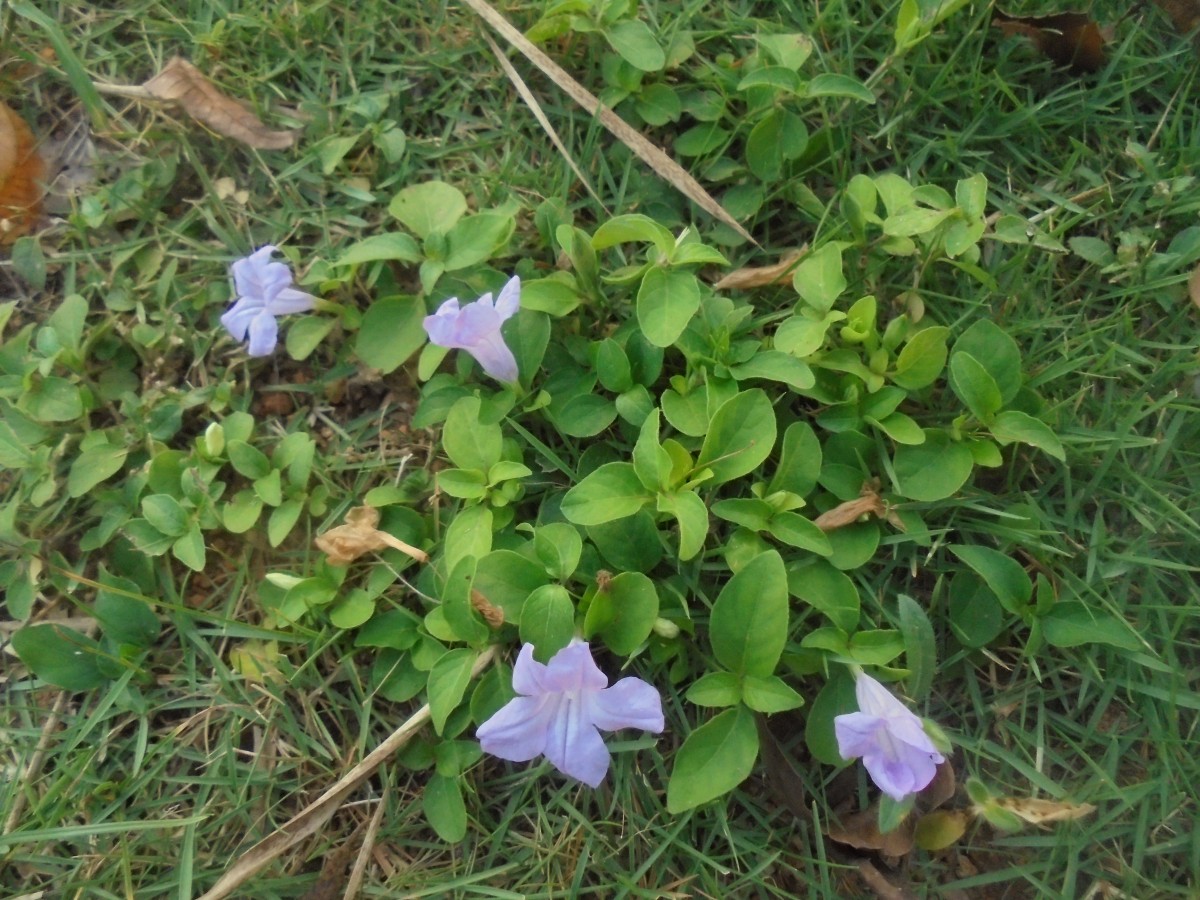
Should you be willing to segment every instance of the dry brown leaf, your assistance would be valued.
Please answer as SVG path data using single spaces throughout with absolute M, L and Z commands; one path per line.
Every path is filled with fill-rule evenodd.
M 992 23 L 1006 35 L 1022 35 L 1028 37 L 1040 51 L 1057 65 L 1070 68 L 1079 72 L 1095 72 L 1105 64 L 1104 46 L 1111 37 L 1086 13 L 1070 12 L 1039 16 L 1013 16 L 998 10 L 994 14 Z
M 868 860 L 860 859 L 857 863 L 860 876 L 875 895 L 878 900 L 915 900 L 916 894 L 912 891 L 893 883 Z
M 1096 807 L 1091 804 L 1076 804 L 1060 801 L 1026 798 L 1005 797 L 994 800 L 995 805 L 1012 813 L 1027 823 L 1035 825 L 1041 825 L 1078 819 L 1088 815 L 1095 811 Z
M 870 514 L 885 519 L 900 531 L 905 531 L 904 523 L 879 496 L 875 483 L 865 483 L 861 490 L 861 496 L 852 500 L 843 502 L 817 517 L 814 524 L 823 531 L 830 531 L 845 527 L 858 521 L 863 515 Z
M 748 241 L 758 246 L 757 241 L 685 170 L 665 153 L 609 109 L 603 106 L 597 98 L 531 42 L 502 15 L 484 0 L 465 0 L 466 4 L 498 32 L 508 43 L 519 51 L 585 110 L 595 117 L 636 155 L 649 165 L 657 174 L 711 215 L 728 225 Z
M 0 100 L 0 246 L 8 244 L 31 230 L 40 210 L 40 203 L 44 190 L 45 165 L 37 149 L 35 138 L 24 120 Z
M 140 86 L 96 84 L 97 90 L 142 101 L 157 101 L 177 105 L 185 112 L 220 135 L 238 140 L 255 149 L 285 149 L 293 145 L 297 137 L 296 132 L 271 130 L 246 106 L 218 90 L 206 76 L 191 63 L 179 57 L 173 57 L 158 74 Z
M 500 628 L 504 623 L 505 617 L 503 608 L 493 605 L 482 592 L 472 588 L 470 594 L 470 604 L 483 618 L 490 628 L 494 630 Z
M 337 566 L 347 565 L 363 554 L 389 547 L 396 549 L 421 562 L 427 562 L 429 557 L 426 553 L 377 528 L 380 517 L 378 509 L 365 505 L 348 510 L 344 520 L 345 524 L 329 530 L 315 539 L 315 546 L 326 554 L 328 563 Z
M 1188 286 L 1189 295 L 1193 303 L 1200 308 L 1200 265 L 1193 272 L 1189 279 Z
M 1188 35 L 1200 28 L 1200 0 L 1154 0 L 1155 4 L 1166 13 L 1171 20 L 1176 30 L 1182 35 Z M 1193 34 L 1193 40 L 1200 50 L 1200 33 Z
M 841 815 L 836 823 L 830 822 L 826 829 L 826 835 L 834 841 L 864 850 L 875 850 L 889 856 L 905 856 L 914 848 L 915 818 L 910 815 L 895 829 L 885 834 L 878 830 L 879 807 L 878 800 L 863 811 Z
M 430 708 L 426 703 L 367 756 L 313 802 L 269 836 L 256 844 L 235 861 L 212 888 L 198 900 L 221 900 L 236 891 L 255 874 L 289 849 L 317 832 L 342 804 L 349 794 L 410 740 L 431 718 Z M 481 653 L 472 668 L 471 677 L 475 677 L 494 659 L 498 648 L 495 644 Z M 240 896 L 254 896 L 243 891 Z
M 348 881 L 348 868 L 351 864 L 352 859 L 356 858 L 356 841 L 367 824 L 361 821 L 353 832 L 343 842 L 341 846 L 326 856 L 316 882 L 301 896 L 299 900 L 336 900 L 343 895 L 343 891 Z
M 727 274 L 713 285 L 714 290 L 743 290 L 776 284 L 789 284 L 792 280 L 792 271 L 796 263 L 807 250 L 807 246 L 787 251 L 778 262 L 771 265 L 759 267 L 743 267 Z

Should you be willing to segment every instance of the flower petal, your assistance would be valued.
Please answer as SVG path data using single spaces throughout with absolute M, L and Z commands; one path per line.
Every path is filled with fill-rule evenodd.
M 460 313 L 459 304 L 457 298 L 450 298 L 439 306 L 438 310 L 432 315 L 427 316 L 423 321 L 423 326 L 431 342 L 439 346 L 454 349 L 460 349 L 464 346 L 458 338 L 458 321 Z
M 877 680 L 864 673 L 858 675 L 855 686 L 856 696 L 860 710 L 865 713 L 880 716 L 889 716 L 901 714 L 913 715 L 908 708 Z
M 240 296 L 253 297 L 265 302 L 281 290 L 291 284 L 292 276 L 286 264 L 269 261 L 276 248 L 272 245 L 266 245 L 247 257 L 234 262 L 231 267 L 237 291 Z
M 248 297 L 242 297 L 227 311 L 219 318 L 222 324 L 237 342 L 243 341 L 252 320 L 264 310 L 263 304 Z
M 908 795 L 925 788 L 933 779 L 936 773 L 936 764 L 930 755 L 884 737 L 879 746 L 863 756 L 863 764 L 874 783 L 885 793 L 897 800 L 901 800 Z
M 515 314 L 519 308 L 521 283 L 519 276 L 513 276 L 501 290 L 495 302 L 494 307 L 502 322 Z
M 309 294 L 286 286 L 267 303 L 267 310 L 274 316 L 310 311 L 314 306 L 316 298 Z
M 275 318 L 264 310 L 249 322 L 249 335 L 248 354 L 252 357 L 260 357 L 270 355 L 274 350 L 277 344 L 278 324 Z
M 534 657 L 534 644 L 524 643 L 514 664 L 513 677 L 513 688 L 519 694 L 529 696 L 537 696 L 551 692 L 554 689 L 547 686 L 547 666 L 537 661 Z
M 626 677 L 592 696 L 587 716 L 595 726 L 603 730 L 617 730 L 623 728 L 637 728 L 656 733 L 663 732 L 665 724 L 660 695 L 654 687 L 640 678 Z
M 498 331 L 475 343 L 462 345 L 476 360 L 489 376 L 503 383 L 513 383 L 518 380 L 519 372 L 516 360 L 512 352 L 504 342 Z
M 549 661 L 543 683 L 547 690 L 561 692 L 599 692 L 608 685 L 608 678 L 596 665 L 587 642 L 575 641 L 557 652 Z
M 585 719 L 586 704 L 581 703 L 579 698 L 563 693 L 561 703 L 549 727 L 544 754 L 562 772 L 592 787 L 598 786 L 606 774 L 610 760 L 610 754 L 595 727 Z
M 834 716 L 834 727 L 840 755 L 847 760 L 863 756 L 877 745 L 877 732 L 884 727 L 885 720 L 881 717 L 860 712 Z
M 558 708 L 557 697 L 517 697 L 512 700 L 476 729 L 476 735 L 484 751 L 500 758 L 516 762 L 528 761 L 546 752 L 547 740 Z

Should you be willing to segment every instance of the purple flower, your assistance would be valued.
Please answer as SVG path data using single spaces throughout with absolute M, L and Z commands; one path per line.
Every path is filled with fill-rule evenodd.
M 934 777 L 937 765 L 945 760 L 927 734 L 920 719 L 898 700 L 879 682 L 867 675 L 859 673 L 856 682 L 856 696 L 861 711 L 835 716 L 834 725 L 840 755 L 847 759 L 861 757 L 870 777 L 883 792 L 898 801 L 926 787 Z
M 265 245 L 250 255 L 233 263 L 232 272 L 238 297 L 234 306 L 222 315 L 221 323 L 238 342 L 249 336 L 248 354 L 253 357 L 267 356 L 274 351 L 277 341 L 278 326 L 275 317 L 286 314 L 307 311 L 313 308 L 315 297 L 292 288 L 292 274 L 285 263 L 271 262 L 270 258 L 276 249 L 273 245 Z
M 426 317 L 423 324 L 431 342 L 436 345 L 452 349 L 463 349 L 470 353 L 489 376 L 503 383 L 517 382 L 518 369 L 514 354 L 505 343 L 501 334 L 501 324 L 518 311 L 520 296 L 520 278 L 514 275 L 501 290 L 494 303 L 490 291 L 479 299 L 460 308 L 458 298 L 448 299 L 440 305 L 435 314 Z
M 665 728 L 660 696 L 651 685 L 636 677 L 625 677 L 608 688 L 608 679 L 594 663 L 588 644 L 577 640 L 554 655 L 545 666 L 533 659 L 533 645 L 526 643 L 521 650 L 513 671 L 513 686 L 519 695 L 476 729 L 483 751 L 510 761 L 523 762 L 544 754 L 558 770 L 593 787 L 599 786 L 607 771 L 611 757 L 597 729 L 610 730 L 632 727 L 658 733 Z

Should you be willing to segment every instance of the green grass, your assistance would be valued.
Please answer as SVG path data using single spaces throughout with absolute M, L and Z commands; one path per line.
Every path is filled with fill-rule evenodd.
M 466 7 L 430 0 L 274 4 L 140 1 L 116 6 L 46 0 L 43 23 L 0 4 L 0 95 L 44 135 L 89 119 L 101 163 L 90 191 L 104 196 L 107 213 L 95 228 L 60 219 L 40 236 L 52 273 L 44 290 L 31 290 L 0 260 L 0 289 L 20 300 L 22 318 L 41 320 L 73 291 L 93 305 L 92 326 L 128 344 L 137 321 L 162 331 L 136 350 L 136 396 L 112 414 L 143 417 L 168 399 L 184 405 L 181 441 L 202 431 L 210 386 L 224 382 L 253 406 L 275 392 L 293 398 L 317 435 L 330 511 L 277 551 L 258 533 L 211 543 L 208 571 L 159 577 L 158 611 L 167 625 L 141 677 L 130 672 L 100 690 L 68 695 L 28 678 L 11 655 L 0 656 L 0 820 L 17 828 L 0 839 L 0 893 L 86 898 L 198 897 L 239 853 L 284 823 L 412 713 L 372 694 L 369 659 L 329 625 L 316 632 L 265 625 L 256 587 L 265 571 L 303 571 L 317 560 L 309 538 L 330 526 L 371 487 L 429 465 L 434 436 L 405 429 L 416 380 L 402 369 L 380 381 L 321 351 L 306 365 L 280 357 L 255 375 L 215 347 L 229 261 L 268 241 L 299 252 L 300 269 L 382 226 L 388 199 L 405 185 L 436 177 L 455 184 L 480 208 L 516 199 L 524 208 L 515 245 L 547 272 L 555 260 L 537 236 L 531 211 L 545 198 L 563 199 L 585 228 L 605 219 L 515 95 Z M 1080 821 L 1007 835 L 975 828 L 950 852 L 912 854 L 894 877 L 920 896 L 1016 897 L 1194 897 L 1200 889 L 1200 840 L 1195 825 L 1200 766 L 1200 402 L 1197 310 L 1186 298 L 1190 263 L 1164 258 L 1173 238 L 1198 221 L 1200 182 L 1177 182 L 1200 165 L 1195 55 L 1153 8 L 1120 23 L 1105 69 L 1084 79 L 1054 71 L 1023 44 L 989 30 L 990 7 L 965 8 L 903 60 L 888 60 L 896 5 L 736 1 L 723 4 L 643 2 L 643 15 L 662 36 L 690 29 L 701 52 L 672 76 L 680 86 L 712 84 L 723 53 L 743 57 L 755 31 L 806 31 L 817 40 L 810 69 L 874 77 L 875 106 L 825 101 L 811 111 L 810 130 L 827 124 L 834 151 L 800 176 L 770 186 L 750 227 L 765 251 L 734 243 L 731 233 L 697 217 L 737 263 L 759 264 L 811 238 L 818 223 L 799 195 L 802 184 L 826 201 L 854 174 L 890 171 L 947 188 L 975 171 L 989 178 L 989 210 L 1030 217 L 1059 240 L 1088 235 L 1125 248 L 1107 272 L 1074 254 L 989 242 L 984 250 L 991 290 L 948 265 L 930 273 L 922 294 L 929 316 L 958 330 L 987 317 L 1014 336 L 1069 452 L 1066 465 L 1020 450 L 930 525 L 937 544 L 1000 538 L 1053 578 L 1058 591 L 1125 619 L 1146 642 L 1138 653 L 1096 645 L 1026 655 L 1018 639 L 944 657 L 926 714 L 953 735 L 959 781 L 974 773 L 997 792 L 1092 803 L 1098 811 Z M 387 808 L 362 897 L 871 897 L 857 870 L 858 853 L 826 840 L 813 813 L 838 776 L 821 766 L 801 766 L 789 794 L 759 769 L 728 801 L 675 817 L 664 808 L 670 758 L 697 715 L 681 694 L 667 696 L 667 734 L 617 743 L 610 780 L 595 792 L 550 774 L 549 767 L 484 760 L 465 775 L 469 836 L 457 847 L 440 842 L 422 818 L 423 740 L 373 777 L 317 836 L 270 866 L 237 897 L 303 897 L 327 858 L 382 801 Z M 304 132 L 295 150 L 258 155 L 177 115 L 79 93 L 80 79 L 137 84 L 178 53 L 259 109 L 290 106 Z M 685 203 L 520 58 L 514 61 L 610 210 L 693 220 Z M 946 602 L 947 584 L 928 575 L 926 550 L 904 542 L 855 575 L 866 598 L 908 591 Z M 70 519 L 26 509 L 21 526 L 68 569 L 82 529 Z M 554 40 L 546 49 L 587 86 L 603 88 L 601 41 Z M 255 681 L 231 662 L 230 651 L 252 636 L 278 640 L 277 675 Z M 61 617 L 89 592 L 55 572 L 42 593 Z M 395 121 L 408 138 L 404 156 L 388 163 L 370 143 L 383 121 Z M 802 759 L 803 735 L 785 714 L 773 727 L 780 745 Z M 327 173 L 320 154 L 332 136 L 361 138 Z M 884 309 L 912 283 L 886 274 L 874 286 Z M 511 20 L 528 28 L 542 4 L 523 0 L 502 5 Z M 373 291 L 354 284 L 337 301 L 366 309 Z M 222 177 L 249 193 L 244 204 L 215 190 Z M 1125 9 L 1101 3 L 1096 16 L 1114 21 Z M 731 188 L 693 170 L 719 198 Z M 668 146 L 676 128 L 645 129 Z M 7 506 L 18 486 L 0 474 Z M 36 62 L 49 44 L 58 62 Z

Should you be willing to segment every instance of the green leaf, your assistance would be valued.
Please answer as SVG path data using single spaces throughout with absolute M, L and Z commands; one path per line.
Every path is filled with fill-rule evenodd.
M 138 596 L 141 592 L 137 584 L 131 580 L 111 575 L 101 575 L 93 611 L 106 636 L 121 644 L 126 644 L 146 648 L 152 645 L 160 633 L 162 626 L 149 604 Z
M 125 448 L 105 444 L 82 452 L 71 465 L 67 481 L 67 492 L 70 497 L 79 498 L 121 470 L 129 451 Z
M 574 635 L 574 605 L 565 588 L 555 583 L 538 588 L 529 595 L 521 609 L 519 631 L 522 642 L 533 644 L 535 651 L 535 658 L 544 663 L 569 644 Z
M 222 507 L 222 520 L 225 528 L 232 533 L 239 534 L 246 532 L 257 522 L 263 507 L 263 501 L 251 490 L 241 490 Z
M 442 262 L 446 271 L 457 271 L 488 260 L 507 242 L 515 227 L 515 221 L 512 216 L 499 213 L 480 213 L 460 220 L 446 233 L 447 251 Z
M 476 396 L 468 396 L 458 400 L 450 410 L 443 426 L 442 447 L 446 454 L 457 467 L 486 473 L 501 459 L 503 444 L 502 428 L 496 423 L 485 423 L 481 421 L 481 399 Z
M 441 609 L 447 626 L 452 633 L 448 639 L 474 644 L 484 642 L 490 633 L 488 626 L 472 605 L 471 596 L 477 564 L 475 556 L 466 556 L 459 559 L 448 576 L 441 592 Z
M 841 766 L 846 763 L 839 753 L 833 721 L 836 716 L 857 710 L 854 682 L 842 672 L 842 667 L 836 667 L 835 673 L 812 701 L 808 711 L 805 726 L 805 738 L 809 751 L 816 760 L 829 766 Z
M 774 182 L 780 178 L 784 161 L 781 144 L 783 120 L 781 111 L 773 110 L 761 119 L 752 129 L 746 140 L 745 150 L 747 167 L 756 178 L 766 182 Z M 785 73 L 795 79 L 795 75 L 786 69 L 776 68 L 770 71 Z
M 980 576 L 1009 613 L 1021 615 L 1028 605 L 1032 595 L 1033 583 L 1021 564 L 1006 554 L 987 547 L 963 545 L 948 545 L 951 552 Z
M 520 303 L 521 309 L 542 312 L 555 317 L 561 317 L 569 314 L 577 308 L 584 299 L 575 287 L 573 280 L 569 283 L 554 277 L 522 281 Z
M 807 422 L 799 421 L 791 424 L 785 431 L 781 445 L 780 460 L 768 488 L 768 493 L 787 491 L 802 497 L 807 496 L 817 484 L 822 464 L 822 448 L 814 430 Z
M 722 666 L 737 674 L 772 675 L 787 639 L 788 621 L 788 600 L 787 577 L 781 556 L 773 550 L 758 555 L 728 581 L 713 604 L 709 628 L 714 655 Z
M 395 296 L 383 298 L 372 303 L 364 313 L 355 344 L 355 353 L 364 364 L 386 374 L 396 369 L 425 344 L 427 337 L 423 327 L 426 311 L 424 303 L 416 296 Z
M 281 474 L 278 469 L 273 469 L 253 483 L 253 488 L 256 494 L 262 499 L 265 504 L 272 506 L 278 506 L 282 501 L 282 489 Z
M 636 308 L 638 322 L 646 339 L 656 347 L 669 347 L 680 336 L 699 307 L 701 298 L 699 283 L 692 272 L 653 267 L 644 276 L 637 295 Z
M 102 652 L 99 643 L 75 630 L 56 625 L 35 625 L 17 630 L 11 637 L 11 645 L 16 654 L 37 677 L 51 684 L 69 691 L 91 690 L 104 684 L 108 679 L 101 673 L 98 663 Z
M 302 361 L 310 356 L 334 327 L 336 320 L 325 316 L 305 316 L 294 319 L 288 327 L 285 345 L 288 354 L 293 360 Z
M 606 390 L 619 394 L 631 389 L 633 385 L 630 362 L 623 348 L 614 339 L 608 338 L 599 342 L 596 348 L 595 370 L 599 381 Z
M 956 209 L 930 209 L 922 207 L 914 207 L 889 216 L 884 220 L 883 227 L 884 234 L 891 237 L 910 237 L 925 234 L 934 230 L 946 219 L 956 214 Z
M 643 486 L 632 464 L 621 462 L 613 462 L 602 465 L 565 494 L 561 507 L 563 515 L 570 521 L 578 525 L 593 526 L 632 515 L 653 499 L 653 495 Z
M 692 559 L 702 550 L 708 531 L 709 520 L 707 506 L 695 491 L 685 490 L 674 493 L 658 495 L 657 502 L 658 511 L 670 514 L 678 521 L 680 534 L 679 559 L 685 561 Z
M 1132 651 L 1144 649 L 1143 643 L 1126 623 L 1106 613 L 1090 609 L 1087 605 L 1076 601 L 1061 601 L 1039 619 L 1045 641 L 1055 647 L 1066 648 L 1088 644 L 1101 643 Z
M 172 555 L 189 568 L 197 572 L 204 571 L 206 560 L 206 550 L 203 535 L 197 525 L 193 524 L 183 535 L 176 540 L 172 546 Z
M 269 459 L 261 451 L 242 440 L 229 440 L 226 445 L 226 453 L 234 469 L 241 475 L 251 480 L 256 480 L 265 476 L 271 471 L 271 465 Z
M 1065 452 L 1060 440 L 1046 424 L 1028 414 L 1015 410 L 1007 410 L 998 414 L 989 425 L 989 429 L 998 442 L 1004 446 L 1017 441 L 1040 449 L 1061 462 L 1065 460 Z
M 188 530 L 190 522 L 189 514 L 175 498 L 166 494 L 154 494 L 144 498 L 141 503 L 141 511 L 146 520 L 157 530 L 167 536 L 176 537 L 183 534 Z
M 567 581 L 576 570 L 582 554 L 582 539 L 576 527 L 566 523 L 558 522 L 537 527 L 534 537 L 534 551 L 551 578 L 563 582 Z
M 589 636 L 599 634 L 611 651 L 621 656 L 631 656 L 648 638 L 659 613 L 659 600 L 653 581 L 640 572 L 622 572 L 611 579 L 606 588 L 597 590 L 591 601 L 584 624 L 584 632 Z
M 36 381 L 21 397 L 21 406 L 35 420 L 46 423 L 69 422 L 81 417 L 84 410 L 79 388 L 66 379 L 54 376 L 48 376 Z
M 473 506 L 460 511 L 451 523 L 445 534 L 443 556 L 447 566 L 451 568 L 464 556 L 473 556 L 478 560 L 491 551 L 493 532 L 493 517 L 491 509 L 485 506 Z
M 516 624 L 520 623 L 522 607 L 525 601 L 534 591 L 548 583 L 548 577 L 544 567 L 538 563 L 510 550 L 496 550 L 479 558 L 475 572 L 474 588 L 478 591 L 492 604 L 503 609 L 506 623 Z
M 764 379 L 786 384 L 798 390 L 805 390 L 814 386 L 815 377 L 810 367 L 803 361 L 790 354 L 775 350 L 759 351 L 745 363 L 730 368 L 730 374 L 735 380 Z
M 568 400 L 554 417 L 554 421 L 561 433 L 573 437 L 593 437 L 608 428 L 617 416 L 616 404 L 607 397 L 597 394 L 584 394 Z
M 301 498 L 295 498 L 282 503 L 269 515 L 267 531 L 270 547 L 278 547 L 293 529 L 303 511 L 305 501 Z
M 982 219 L 986 210 L 987 186 L 987 177 L 978 173 L 967 178 L 959 180 L 956 185 L 955 194 L 956 205 L 961 209 L 966 217 L 973 220 Z
M 647 510 L 641 509 L 636 514 L 587 528 L 588 537 L 608 565 L 619 571 L 648 572 L 662 560 L 664 551 L 661 539 L 653 518 Z
M 792 546 L 824 556 L 832 555 L 833 549 L 827 534 L 810 520 L 796 512 L 786 511 L 775 514 L 771 519 L 768 528 L 771 535 L 777 540 Z
M 605 28 L 602 33 L 610 45 L 627 63 L 644 72 L 654 72 L 662 69 L 666 61 L 664 52 L 647 25 L 639 19 L 627 19 Z
M 933 628 L 923 608 L 914 599 L 902 594 L 898 598 L 898 609 L 901 633 L 903 637 L 907 667 L 910 672 L 907 683 L 909 696 L 915 701 L 921 702 L 929 694 L 937 667 L 936 642 Z
M 756 39 L 758 43 L 776 63 L 793 70 L 798 70 L 810 56 L 814 47 L 812 39 L 808 35 L 801 33 L 789 33 L 770 35 L 757 35 Z
M 669 487 L 672 470 L 672 461 L 670 455 L 659 442 L 660 413 L 657 407 L 648 415 L 642 424 L 632 452 L 632 464 L 639 480 L 647 491 L 663 490 Z
M 960 643 L 967 647 L 976 648 L 984 647 L 1000 634 L 1004 626 L 1004 611 L 995 595 L 977 575 L 966 571 L 955 574 L 950 585 L 948 607 L 948 618 L 951 629 Z
M 748 707 L 758 713 L 771 714 L 799 708 L 805 703 L 803 697 L 780 678 L 773 675 L 766 677 L 747 675 L 743 681 L 743 700 Z
M 946 344 L 949 329 L 942 326 L 932 326 L 915 333 L 908 340 L 897 359 L 896 370 L 891 379 L 896 385 L 907 390 L 917 390 L 932 384 L 942 372 L 948 355 Z
M 343 598 L 335 602 L 329 609 L 329 616 L 330 622 L 334 627 L 345 630 L 355 629 L 366 623 L 373 615 L 375 608 L 375 601 L 363 590 L 352 590 Z
M 671 232 L 652 218 L 641 214 L 626 214 L 615 217 L 601 224 L 591 239 L 591 247 L 596 250 L 604 249 L 624 243 L 652 243 L 664 258 L 669 256 L 675 245 L 675 239 Z
M 701 707 L 730 707 L 740 702 L 742 694 L 742 679 L 732 673 L 726 672 L 709 672 L 702 676 L 689 687 L 685 696 L 688 701 Z
M 823 313 L 829 311 L 836 300 L 848 286 L 842 268 L 842 247 L 839 243 L 831 242 L 806 255 L 797 266 L 793 275 L 793 285 L 801 297 L 814 309 Z
M 794 69 L 784 66 L 764 66 L 747 73 L 738 83 L 736 89 L 740 91 L 763 87 L 794 93 L 799 89 L 800 81 Z
M 385 260 L 394 260 L 413 264 L 420 263 L 422 256 L 419 245 L 410 235 L 399 232 L 393 232 L 373 235 L 352 244 L 331 264 L 334 268 L 361 264 L 367 262 Z
M 901 445 L 896 450 L 893 463 L 898 492 L 907 498 L 920 501 L 932 501 L 945 499 L 958 491 L 970 476 L 975 462 L 970 449 L 962 443 L 954 442 L 941 430 L 925 429 L 925 442 L 919 445 Z
M 427 780 L 422 797 L 422 808 L 426 819 L 440 839 L 451 844 L 459 843 L 466 837 L 468 819 L 459 779 L 435 773 Z
M 678 814 L 717 798 L 732 790 L 750 774 L 758 754 L 759 741 L 753 715 L 746 707 L 740 706 L 720 714 L 691 733 L 677 753 L 667 792 L 667 805 L 669 813 Z
M 815 76 L 808 84 L 804 94 L 809 97 L 838 97 L 856 100 L 873 105 L 877 101 L 874 93 L 858 80 L 849 76 L 831 73 L 822 73 Z
M 670 122 L 678 121 L 682 113 L 682 106 L 678 93 L 669 84 L 658 83 L 645 86 L 638 95 L 635 107 L 639 115 L 650 125 L 660 127 Z
M 825 561 L 815 560 L 805 565 L 789 567 L 787 574 L 789 592 L 826 616 L 833 625 L 848 633 L 857 631 L 860 615 L 860 596 L 852 580 L 845 574 Z
M 389 205 L 389 213 L 424 240 L 435 232 L 446 233 L 467 210 L 466 198 L 456 187 L 440 181 L 431 181 L 406 187 L 396 195 Z
M 1003 406 L 1008 405 L 1016 396 L 1021 387 L 1022 379 L 1020 350 L 1012 337 L 992 321 L 981 319 L 963 332 L 955 342 L 953 353 L 967 353 L 985 369 L 995 382 L 1000 392 Z
M 710 484 L 721 484 L 754 471 L 769 455 L 774 445 L 776 434 L 776 424 L 773 406 L 765 392 L 760 389 L 751 389 L 737 394 L 721 405 L 712 418 L 696 465 L 697 469 L 709 468 L 713 474 Z
M 956 350 L 950 360 L 950 384 L 956 395 L 980 422 L 989 423 L 994 415 L 1001 409 L 1002 401 L 1000 391 L 994 379 L 980 363 L 967 353 Z
M 468 648 L 457 648 L 445 652 L 434 664 L 428 675 L 428 700 L 432 722 L 436 733 L 441 734 L 448 718 L 461 701 L 470 682 L 472 668 L 478 656 L 477 652 Z
M 864 415 L 864 420 L 878 428 L 899 444 L 919 445 L 925 442 L 924 432 L 914 420 L 904 414 L 896 412 L 879 419 Z

